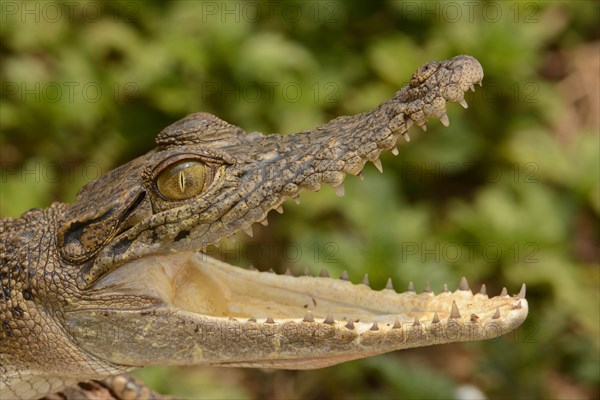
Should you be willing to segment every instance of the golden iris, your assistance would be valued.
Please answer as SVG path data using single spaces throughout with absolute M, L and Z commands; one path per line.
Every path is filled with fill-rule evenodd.
M 204 190 L 207 183 L 209 183 L 209 168 L 200 162 L 191 160 L 186 160 L 175 164 L 162 171 L 156 180 L 157 188 L 160 194 L 167 199 L 172 200 L 184 200 L 198 195 Z

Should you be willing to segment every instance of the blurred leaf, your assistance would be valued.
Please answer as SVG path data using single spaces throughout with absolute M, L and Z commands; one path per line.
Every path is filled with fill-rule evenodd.
M 500 339 L 477 344 L 436 347 L 351 362 L 317 371 L 273 371 L 201 368 L 149 368 L 136 372 L 160 391 L 188 398 L 449 398 L 462 392 L 456 388 L 474 387 L 490 398 L 597 398 L 599 394 L 599 313 L 600 158 L 598 126 L 578 122 L 582 111 L 594 117 L 593 99 L 577 97 L 578 78 L 566 85 L 576 55 L 588 51 L 590 60 L 597 60 L 598 2 L 317 2 L 93 2 L 57 3 L 32 2 L 12 14 L 4 7 L 0 42 L 2 97 L 0 112 L 0 153 L 2 160 L 0 215 L 14 217 L 32 207 L 46 207 L 53 201 L 71 201 L 81 186 L 97 175 L 151 149 L 156 132 L 190 112 L 207 111 L 249 130 L 287 132 L 308 129 L 337 116 L 366 111 L 393 95 L 421 63 L 466 53 L 478 57 L 485 70 L 484 86 L 467 95 L 468 111 L 452 103 L 449 107 L 450 128 L 430 120 L 426 134 L 412 127 L 410 143 L 400 143 L 398 156 L 382 155 L 385 172 L 382 176 L 370 164 L 365 167 L 365 181 L 347 177 L 345 198 L 339 199 L 331 188 L 302 195 L 302 205 L 285 204 L 285 215 L 270 216 L 270 227 L 259 230 L 253 239 L 259 245 L 298 250 L 298 257 L 281 252 L 257 267 L 329 270 L 335 275 L 346 269 L 356 283 L 367 272 L 374 288 L 382 288 L 389 276 L 399 290 L 412 280 L 419 291 L 428 279 L 436 292 L 446 283 L 455 288 L 461 275 L 467 275 L 473 288 L 484 282 L 493 294 L 506 285 L 512 293 L 526 281 L 530 314 L 522 328 Z M 59 6 L 63 17 L 54 20 L 34 10 Z M 458 366 L 472 364 L 473 374 Z M 100 8 L 98 17 L 85 13 Z

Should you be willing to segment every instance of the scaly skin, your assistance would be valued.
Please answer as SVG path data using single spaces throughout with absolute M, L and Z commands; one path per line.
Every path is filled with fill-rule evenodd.
M 404 348 L 495 337 L 518 327 L 528 314 L 524 286 L 516 298 L 503 293 L 491 299 L 483 292 L 473 295 L 464 278 L 458 290 L 434 295 L 430 289 L 418 295 L 412 290 L 399 294 L 390 288 L 377 292 L 364 285 L 327 277 L 297 277 L 243 270 L 212 259 L 201 252 L 209 245 L 266 219 L 267 213 L 304 190 L 318 191 L 324 182 L 333 185 L 341 196 L 345 174 L 359 175 L 368 160 L 380 168 L 379 157 L 381 150 L 396 150 L 396 141 L 413 123 L 424 128 L 428 117 L 438 118 L 447 126 L 446 102 L 457 102 L 466 107 L 463 95 L 484 77 L 480 64 L 470 56 L 458 56 L 448 61 L 428 63 L 417 70 L 409 84 L 375 109 L 359 115 L 338 118 L 311 131 L 282 135 L 251 134 L 206 113 L 193 114 L 164 129 L 157 138 L 157 148 L 83 187 L 72 205 L 56 203 L 44 210 L 31 210 L 17 218 L 0 221 L 1 248 L 0 363 L 2 397 L 29 399 L 50 394 L 85 380 L 102 379 L 145 365 L 215 365 L 303 369 L 316 368 Z M 117 378 L 110 378 L 111 396 L 147 397 L 149 392 L 122 393 L 115 389 Z M 64 397 L 75 397 L 78 389 L 99 390 L 82 384 L 64 391 Z

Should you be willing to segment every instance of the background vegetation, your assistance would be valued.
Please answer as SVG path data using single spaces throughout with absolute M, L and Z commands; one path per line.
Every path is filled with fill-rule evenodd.
M 31 207 L 45 207 L 52 201 L 72 201 L 78 189 L 90 179 L 152 148 L 154 136 L 163 127 L 189 113 L 204 110 L 252 131 L 287 132 L 310 128 L 339 115 L 363 112 L 391 96 L 423 62 L 463 53 L 476 56 L 485 68 L 484 86 L 468 97 L 469 111 L 451 104 L 449 129 L 432 120 L 426 135 L 413 128 L 411 145 L 401 145 L 399 157 L 383 156 L 385 175 L 367 165 L 364 181 L 348 178 L 345 199 L 338 199 L 330 188 L 302 195 L 302 206 L 286 203 L 284 216 L 272 215 L 269 228 L 257 230 L 254 241 L 264 249 L 277 243 L 273 258 L 248 253 L 240 264 L 252 262 L 259 268 L 329 270 L 336 275 L 347 269 L 355 282 L 367 271 L 376 289 L 391 275 L 398 288 L 412 280 L 420 291 L 428 278 L 436 292 L 446 282 L 454 287 L 462 275 L 468 276 L 473 289 L 486 282 L 489 293 L 497 294 L 505 284 L 513 294 L 526 281 L 531 316 L 516 333 L 485 343 L 446 345 L 395 353 L 315 371 L 277 371 L 201 368 L 147 368 L 137 373 L 159 391 L 189 398 L 463 398 L 478 393 L 489 398 L 598 398 L 600 378 L 599 267 L 600 162 L 599 157 L 599 3 L 579 1 L 525 2 L 401 2 L 397 1 L 245 2 L 6 2 L 1 3 L 0 39 L 2 104 L 0 109 L 2 178 L 0 210 L 2 217 L 16 216 Z M 291 243 L 302 250 L 299 256 L 284 253 Z

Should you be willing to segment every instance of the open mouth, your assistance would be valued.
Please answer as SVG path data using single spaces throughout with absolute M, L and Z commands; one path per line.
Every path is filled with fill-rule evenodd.
M 100 279 L 94 287 L 99 293 L 142 296 L 158 299 L 167 306 L 195 314 L 219 319 L 275 323 L 313 321 L 350 327 L 360 332 L 373 329 L 374 325 L 383 329 L 401 325 L 428 324 L 447 319 L 465 319 L 474 322 L 493 321 L 512 313 L 521 313 L 526 305 L 524 286 L 519 295 L 512 297 L 504 293 L 489 299 L 484 288 L 481 293 L 473 294 L 464 278 L 457 290 L 453 292 L 445 290 L 436 295 L 431 290 L 417 293 L 411 290 L 401 293 L 389 288 L 374 290 L 364 283 L 354 284 L 348 280 L 324 277 L 281 275 L 236 267 L 212 258 L 202 253 L 184 252 L 163 256 L 147 257 L 125 264 Z

